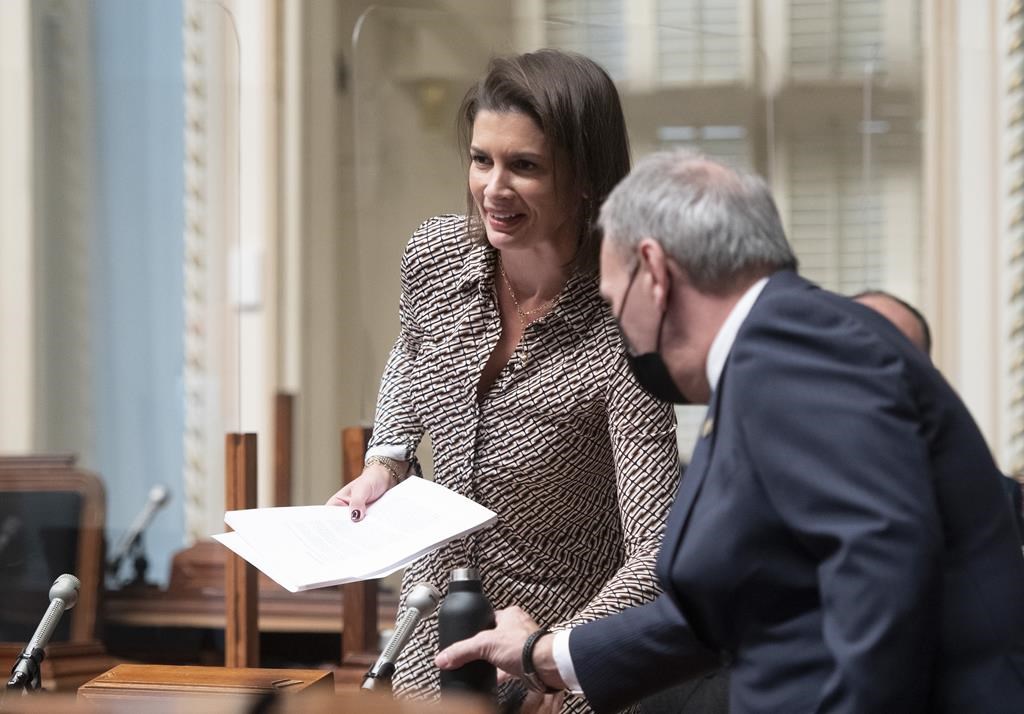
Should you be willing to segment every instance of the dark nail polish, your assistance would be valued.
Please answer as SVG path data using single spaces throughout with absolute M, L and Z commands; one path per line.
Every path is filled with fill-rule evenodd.
M 361 517 L 361 511 L 358 509 L 354 509 L 351 513 L 351 517 L 352 521 L 359 521 Z

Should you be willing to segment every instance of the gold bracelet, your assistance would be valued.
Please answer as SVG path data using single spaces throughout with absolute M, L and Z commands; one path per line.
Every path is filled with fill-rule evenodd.
M 374 455 L 365 459 L 364 465 L 368 466 L 371 464 L 379 464 L 385 468 L 390 474 L 397 485 L 406 479 L 408 472 L 404 475 L 399 475 L 398 464 L 400 463 L 395 459 L 379 455 Z

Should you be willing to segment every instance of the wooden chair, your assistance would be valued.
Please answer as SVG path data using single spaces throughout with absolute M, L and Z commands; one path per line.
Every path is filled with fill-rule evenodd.
M 61 573 L 72 573 L 81 581 L 77 604 L 63 615 L 48 645 L 40 670 L 42 688 L 48 691 L 70 691 L 114 664 L 99 639 L 104 553 L 105 494 L 99 476 L 76 467 L 74 456 L 28 456 L 24 457 L 0 457 L 0 603 L 0 672 L 8 673 L 49 607 L 49 588 Z
M 225 666 L 238 668 L 259 667 L 258 588 L 257 569 L 235 554 L 226 554 L 225 575 Z M 257 507 L 257 440 L 255 434 L 228 433 L 225 441 L 226 467 L 226 510 L 242 510 Z
M 56 577 L 65 572 L 75 574 L 81 582 L 77 604 L 62 620 L 53 641 L 87 642 L 96 639 L 98 606 L 103 573 L 105 511 L 105 497 L 102 482 L 95 474 L 76 468 L 74 456 L 40 456 L 36 457 L 0 457 L 0 589 L 3 605 L 0 621 L 0 641 L 28 641 L 49 603 L 48 591 Z
M 295 396 L 287 393 L 277 392 L 274 399 L 274 505 L 279 507 L 292 506 L 293 444 Z
M 341 662 L 342 668 L 355 668 L 361 670 L 360 675 L 374 663 L 379 653 L 378 610 L 378 589 L 376 581 L 371 580 L 343 585 Z M 347 484 L 362 472 L 365 453 L 371 432 L 368 427 L 349 427 L 341 429 L 342 468 L 342 485 Z

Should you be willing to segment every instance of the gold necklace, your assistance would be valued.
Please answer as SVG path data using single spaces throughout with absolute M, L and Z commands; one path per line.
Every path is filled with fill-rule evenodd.
M 509 280 L 503 268 L 503 264 L 499 254 L 498 264 L 499 270 L 505 285 L 513 301 L 517 314 L 524 329 L 533 322 L 526 319 L 530 316 L 535 315 L 556 305 L 560 297 L 560 294 L 554 298 L 546 301 L 539 306 L 529 310 L 523 310 L 520 304 Z

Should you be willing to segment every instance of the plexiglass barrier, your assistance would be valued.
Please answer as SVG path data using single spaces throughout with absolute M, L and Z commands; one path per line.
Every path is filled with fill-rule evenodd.
M 27 358 L 18 368 L 29 384 L 7 400 L 5 418 L 28 424 L 25 437 L 4 445 L 0 457 L 71 455 L 53 465 L 97 475 L 104 489 L 106 554 L 112 561 L 99 575 L 113 589 L 129 582 L 166 585 L 172 556 L 197 535 L 211 532 L 208 514 L 223 509 L 223 432 L 241 429 L 245 294 L 231 282 L 232 263 L 242 264 L 246 250 L 239 246 L 239 41 L 233 17 L 223 5 L 205 1 L 140 3 L 99 0 L 90 3 L 64 2 L 26 3 L 18 20 L 26 61 L 4 61 L 6 86 L 26 86 L 17 110 L 29 118 L 26 179 L 31 192 L 10 172 L 3 192 L 32 197 L 27 231 L 0 235 L 13 279 L 3 297 L 21 296 L 17 310 L 9 302 L 2 314 L 4 333 L 28 336 L 8 349 Z M 19 490 L 0 490 L 0 582 L 34 594 L 25 601 L 41 613 L 54 577 L 86 566 L 76 560 L 85 496 L 73 478 L 67 487 L 52 494 L 34 492 L 33 482 L 19 481 Z
M 794 11 L 788 27 L 758 16 L 758 3 L 712 2 L 703 14 L 659 2 L 654 16 L 634 3 L 609 4 L 610 11 L 586 13 L 567 3 L 532 4 L 533 14 L 523 14 L 520 4 L 501 15 L 479 9 L 456 12 L 376 6 L 364 12 L 355 29 L 352 54 L 355 109 L 356 241 L 351 253 L 363 282 L 359 294 L 370 298 L 360 308 L 360 334 L 367 347 L 360 371 L 362 419 L 372 420 L 377 380 L 397 330 L 398 266 L 405 243 L 418 223 L 441 212 L 464 213 L 467 158 L 459 155 L 455 137 L 455 115 L 466 90 L 482 75 L 491 56 L 551 47 L 581 52 L 598 61 L 617 82 L 627 122 L 634 161 L 655 150 L 684 146 L 765 176 L 772 187 L 805 275 L 832 289 L 849 293 L 868 288 L 887 288 L 915 300 L 920 297 L 921 57 L 919 33 L 909 32 L 896 41 L 881 16 L 856 18 L 847 32 Z M 680 449 L 687 455 L 702 410 L 680 409 Z

